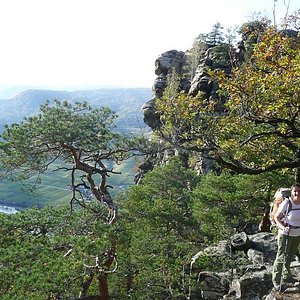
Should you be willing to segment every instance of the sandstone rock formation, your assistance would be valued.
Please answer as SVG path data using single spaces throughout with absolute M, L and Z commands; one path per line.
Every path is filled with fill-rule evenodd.
M 152 88 L 152 98 L 143 105 L 142 109 L 144 116 L 144 122 L 154 130 L 156 130 L 160 124 L 159 117 L 155 110 L 155 99 L 162 97 L 165 88 L 167 84 L 167 77 L 174 69 L 181 79 L 180 86 L 180 90 L 184 91 L 189 94 L 195 96 L 199 91 L 203 92 L 205 99 L 218 99 L 217 93 L 218 85 L 211 78 L 208 73 L 208 68 L 213 69 L 221 69 L 228 73 L 231 71 L 232 61 L 233 57 L 230 57 L 228 45 L 217 45 L 213 46 L 207 45 L 202 46 L 206 50 L 200 59 L 197 67 L 192 79 L 189 79 L 190 68 L 189 63 L 189 57 L 191 54 L 189 51 L 185 52 L 182 51 L 172 50 L 162 53 L 155 61 L 155 74 L 157 75 Z M 219 110 L 223 109 L 222 102 Z
M 226 72 L 229 73 L 231 69 L 231 59 L 228 53 L 228 46 L 224 45 L 217 45 L 213 46 L 206 44 L 202 45 L 203 57 L 200 57 L 192 79 L 190 67 L 191 55 L 190 51 L 184 52 L 175 50 L 171 50 L 163 53 L 155 60 L 155 73 L 157 77 L 154 82 L 152 89 L 152 99 L 143 104 L 142 109 L 144 117 L 144 123 L 150 127 L 154 131 L 158 130 L 161 125 L 159 112 L 158 114 L 155 107 L 155 102 L 157 98 L 161 98 L 166 87 L 167 83 L 167 77 L 175 70 L 180 78 L 180 90 L 193 96 L 197 95 L 199 91 L 203 93 L 203 97 L 208 101 L 214 101 L 216 109 L 220 112 L 224 112 L 224 100 L 217 95 L 218 84 L 212 80 L 208 73 L 208 68 L 215 69 L 222 69 Z M 199 162 L 195 165 L 199 174 L 204 174 L 210 171 L 213 167 L 213 163 L 199 156 Z
M 167 76 L 175 69 L 178 74 L 182 77 L 184 72 L 183 68 L 186 62 L 186 56 L 184 52 L 175 50 L 171 50 L 161 54 L 156 60 L 155 63 L 155 73 L 157 76 L 153 84 L 152 91 L 152 99 L 146 102 L 142 107 L 142 111 L 144 115 L 144 122 L 155 131 L 160 125 L 159 114 L 156 113 L 155 104 L 155 99 L 162 97 L 165 88 L 167 84 Z M 186 79 L 182 79 L 181 86 L 182 90 L 188 91 L 190 87 L 190 83 Z

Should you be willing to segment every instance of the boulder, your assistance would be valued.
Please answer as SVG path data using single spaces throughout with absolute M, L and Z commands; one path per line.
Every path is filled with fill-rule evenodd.
M 251 300 L 258 299 L 263 299 L 263 296 L 266 295 L 266 291 L 269 291 L 272 287 L 271 273 L 270 270 L 261 270 L 263 271 L 249 272 L 239 278 L 232 281 L 232 289 L 235 291 L 237 299 Z
M 259 265 L 261 265 L 265 263 L 266 262 L 264 258 L 264 256 L 262 252 L 254 249 L 250 249 L 247 251 L 247 255 L 249 260 L 252 264 Z
M 251 246 L 251 242 L 248 236 L 245 232 L 240 232 L 242 233 L 238 233 L 232 236 L 231 241 L 232 248 L 233 250 L 237 250 L 246 252 L 249 250 Z
M 252 243 L 252 247 L 253 249 L 261 252 L 263 256 L 263 261 L 267 263 L 273 263 L 275 259 L 277 251 L 277 235 L 270 233 L 265 232 L 261 232 L 253 235 L 249 235 L 249 238 Z
M 228 274 L 224 273 L 218 273 L 218 274 L 211 272 L 200 272 L 198 278 L 198 282 L 200 283 L 201 289 L 201 295 L 203 299 L 209 299 L 213 300 L 222 298 L 223 294 L 228 294 L 229 290 L 229 284 L 230 282 L 228 278 Z
M 144 117 L 144 123 L 150 127 L 150 128 L 155 129 L 159 127 L 160 125 L 159 113 L 158 115 L 156 112 L 155 106 L 155 102 L 154 100 L 150 100 L 143 104 L 143 105 L 141 109 L 143 113 Z

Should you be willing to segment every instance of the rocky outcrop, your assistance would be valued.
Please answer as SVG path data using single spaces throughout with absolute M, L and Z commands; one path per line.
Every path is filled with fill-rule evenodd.
M 160 124 L 160 117 L 155 108 L 155 101 L 156 100 L 152 99 L 143 104 L 141 109 L 144 117 L 143 122 L 147 125 L 153 130 L 155 130 L 159 128 Z
M 272 267 L 277 251 L 277 236 L 272 233 L 257 233 L 249 236 L 245 232 L 236 234 L 228 241 L 222 241 L 215 245 L 207 248 L 193 256 L 190 266 L 190 273 L 196 282 L 195 286 L 192 290 L 190 299 L 208 299 L 215 300 L 219 299 L 238 300 L 246 300 L 275 299 L 271 293 L 273 287 L 271 277 L 272 271 Z M 291 266 L 291 269 L 294 277 L 300 279 L 300 263 L 296 257 Z M 217 266 L 220 271 L 213 271 L 203 270 L 201 267 L 203 260 L 215 262 L 211 266 Z M 290 296 L 286 299 L 300 299 L 300 291 L 296 286 L 291 293 L 288 289 L 285 294 Z M 222 261 L 223 263 L 223 271 L 222 268 Z
M 229 55 L 229 50 L 228 46 L 224 45 L 216 45 L 216 46 L 208 48 L 204 56 L 201 60 L 196 70 L 195 76 L 193 78 L 189 92 L 189 94 L 195 96 L 200 91 L 204 93 L 204 98 L 207 99 L 214 98 L 218 98 L 217 95 L 218 84 L 214 83 L 208 73 L 208 69 L 218 69 L 223 70 L 227 73 L 231 73 L 231 61 Z
M 201 95 L 206 104 L 213 108 L 215 114 L 223 114 L 226 112 L 225 105 L 226 99 L 218 94 L 218 83 L 211 78 L 209 70 L 223 70 L 226 74 L 230 74 L 233 67 L 237 67 L 244 61 L 250 59 L 254 44 L 258 42 L 262 33 L 268 28 L 269 24 L 263 19 L 259 21 L 244 23 L 240 29 L 242 40 L 234 47 L 229 43 L 224 43 L 224 38 L 220 38 L 222 34 L 218 30 L 214 30 L 208 35 L 199 36 L 195 41 L 192 48 L 186 52 L 173 50 L 162 53 L 155 61 L 155 74 L 157 75 L 152 88 L 152 98 L 143 105 L 142 109 L 144 116 L 144 122 L 154 131 L 158 131 L 162 125 L 159 114 L 156 112 L 155 103 L 157 98 L 161 98 L 166 87 L 168 75 L 175 70 L 180 78 L 180 91 L 184 91 L 191 96 Z M 200 168 L 196 170 L 201 174 L 205 174 L 209 171 L 216 170 L 216 165 L 207 160 L 205 154 L 197 154 L 197 158 L 192 161 Z M 184 128 L 177 128 L 172 134 L 171 140 L 175 146 L 181 146 L 180 142 L 180 137 L 190 130 L 188 126 Z M 297 36 L 297 32 L 293 30 L 283 30 L 282 33 L 291 36 Z M 196 114 L 192 117 L 201 119 L 201 114 Z M 191 156 L 195 156 L 195 154 L 187 153 Z M 200 160 L 198 165 L 196 159 Z
M 232 58 L 229 54 L 229 47 L 225 45 L 213 45 L 203 44 L 201 47 L 201 56 L 194 74 L 192 74 L 191 67 L 192 55 L 191 51 L 184 52 L 175 50 L 171 50 L 163 53 L 155 60 L 155 74 L 157 75 L 152 88 L 152 98 L 142 105 L 142 111 L 144 118 L 144 123 L 150 127 L 153 131 L 157 131 L 161 125 L 160 116 L 157 112 L 155 107 L 156 99 L 161 98 L 166 87 L 168 76 L 175 70 L 180 79 L 180 85 L 179 89 L 190 95 L 194 96 L 201 92 L 204 98 L 208 101 L 213 101 L 215 110 L 219 113 L 224 111 L 224 99 L 220 98 L 217 93 L 218 88 L 218 84 L 212 80 L 208 73 L 208 69 L 221 69 L 230 74 L 231 68 Z M 199 174 L 205 174 L 213 169 L 213 162 L 206 159 L 202 156 L 199 156 L 199 160 L 196 164 L 196 169 Z
M 219 103 L 218 111 L 222 111 L 224 102 L 223 100 L 219 98 L 217 94 L 218 86 L 211 78 L 208 73 L 208 69 L 221 69 L 228 73 L 231 71 L 232 59 L 229 55 L 229 50 L 227 45 L 218 45 L 214 46 L 206 45 L 202 46 L 206 50 L 199 62 L 192 80 L 188 80 L 190 71 L 189 60 L 190 53 L 188 50 L 187 52 L 172 50 L 162 53 L 155 61 L 155 73 L 157 76 L 153 84 L 152 91 L 152 98 L 142 106 L 142 111 L 144 115 L 144 122 L 155 131 L 160 124 L 159 117 L 160 117 L 155 111 L 155 99 L 162 97 L 165 88 L 167 84 L 167 77 L 174 69 L 181 79 L 180 80 L 180 90 L 194 96 L 200 91 L 203 93 L 203 97 L 208 100 L 214 100 L 218 99 Z
M 160 125 L 160 116 L 156 113 L 155 104 L 155 99 L 162 97 L 164 89 L 166 88 L 168 75 L 174 70 L 180 75 L 181 79 L 181 85 L 180 89 L 188 92 L 190 88 L 190 82 L 184 78 L 184 67 L 186 63 L 186 56 L 185 52 L 181 51 L 174 50 L 170 50 L 161 54 L 155 61 L 155 73 L 157 76 L 153 84 L 152 89 L 152 99 L 146 102 L 142 107 L 142 111 L 144 116 L 144 123 L 154 130 L 158 129 Z
M 187 80 L 183 79 L 184 71 L 184 67 L 186 64 L 186 60 L 187 60 L 185 52 L 181 51 L 174 50 L 170 50 L 161 54 L 155 61 L 155 73 L 157 77 L 154 82 L 153 87 L 153 94 L 154 98 L 158 98 L 162 97 L 165 88 L 167 83 L 167 76 L 174 70 L 180 75 L 181 79 L 181 85 L 180 90 L 188 91 L 190 84 Z

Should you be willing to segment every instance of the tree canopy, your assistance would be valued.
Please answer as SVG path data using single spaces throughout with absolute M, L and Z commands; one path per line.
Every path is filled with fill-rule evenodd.
M 113 221 L 115 208 L 113 201 L 109 194 L 107 179 L 113 172 L 113 163 L 118 163 L 129 157 L 134 149 L 134 139 L 122 135 L 114 131 L 114 122 L 116 115 L 109 109 L 104 107 L 98 108 L 93 108 L 86 103 L 74 103 L 56 101 L 52 106 L 49 102 L 41 106 L 39 114 L 26 118 L 19 124 L 7 125 L 1 136 L 1 157 L 0 161 L 3 171 L 3 176 L 15 180 L 25 179 L 34 176 L 40 181 L 41 176 L 51 164 L 57 163 L 57 170 L 70 172 L 70 185 L 72 193 L 71 203 L 76 203 L 82 206 L 87 207 L 86 200 L 90 200 L 92 196 L 101 203 L 106 204 L 110 211 L 109 222 Z M 138 144 L 142 148 L 143 142 L 141 137 Z
M 95 290 L 92 279 L 97 278 L 99 294 L 101 299 L 108 299 L 108 290 L 107 275 L 116 260 L 115 238 L 111 238 L 108 242 L 104 242 L 106 226 L 113 223 L 116 219 L 116 207 L 108 189 L 113 187 L 108 184 L 107 179 L 114 171 L 114 164 L 118 164 L 131 156 L 139 153 L 138 148 L 142 149 L 145 141 L 142 137 L 136 138 L 122 135 L 114 131 L 114 122 L 116 115 L 109 109 L 104 107 L 94 108 L 86 103 L 76 103 L 56 101 L 53 104 L 49 102 L 41 106 L 39 114 L 26 118 L 22 123 L 7 125 L 1 136 L 0 150 L 1 154 L 0 163 L 3 177 L 13 180 L 23 180 L 36 176 L 36 183 L 40 182 L 42 174 L 52 165 L 56 165 L 56 171 L 67 172 L 70 179 L 70 193 L 71 213 L 78 215 L 81 211 L 75 208 L 81 207 L 88 211 L 83 217 L 84 226 L 76 219 L 78 223 L 68 233 L 72 238 L 67 246 L 62 240 L 61 249 L 81 252 L 76 255 L 76 261 L 71 269 L 69 264 L 59 257 L 53 265 L 52 274 L 59 265 L 60 260 L 62 264 L 63 272 L 54 285 L 49 272 L 49 278 L 43 278 L 44 292 L 51 288 L 52 294 L 48 297 L 62 294 L 65 275 L 76 277 L 70 296 L 74 292 L 85 296 L 88 290 Z M 39 257 L 41 261 L 37 268 L 42 268 L 41 264 L 45 263 L 45 269 L 49 267 L 45 261 L 45 256 L 50 255 L 49 250 L 60 246 L 52 242 L 61 235 L 52 228 L 47 228 L 51 217 L 35 222 L 32 215 L 34 224 L 29 225 L 22 246 L 17 248 L 22 259 L 22 247 L 26 248 L 35 257 Z M 35 277 L 30 276 L 31 283 L 33 290 L 27 292 L 38 299 L 39 294 L 36 286 L 41 285 Z M 32 247 L 28 244 L 32 239 L 32 232 L 40 237 Z M 3 282 L 7 289 L 14 295 L 19 295 L 9 283 Z M 70 224 L 62 220 L 61 227 L 67 232 Z M 74 247 L 75 240 L 81 245 L 78 250 Z M 79 263 L 79 259 L 87 261 L 85 265 Z M 18 234 L 19 227 L 14 228 L 14 234 Z M 42 248 L 45 253 L 35 254 Z M 16 278 L 17 285 L 21 285 L 26 283 L 19 283 Z M 56 250 L 52 255 L 60 254 Z M 75 275 L 76 271 L 84 273 Z M 23 280 L 27 281 L 26 274 Z M 56 223 L 57 218 L 53 216 Z M 12 247 L 17 246 L 13 243 Z
M 232 76 L 227 77 L 222 73 L 218 73 L 217 78 L 220 84 L 221 93 L 228 98 L 226 105 L 227 113 L 220 119 L 219 130 L 221 139 L 218 143 L 223 151 L 231 155 L 216 158 L 221 162 L 228 163 L 228 166 L 249 173 L 257 173 L 285 168 L 295 168 L 300 167 L 300 157 L 299 153 L 300 141 L 300 91 L 299 86 L 300 40 L 283 32 L 279 32 L 271 28 L 261 37 L 260 41 L 254 48 L 252 58 L 240 67 L 233 70 Z
M 98 296 L 90 299 L 113 299 L 117 300 L 136 299 L 185 299 L 190 298 L 200 299 L 197 293 L 199 289 L 198 275 L 200 271 L 227 269 L 241 263 L 233 257 L 229 259 L 204 257 L 195 263 L 196 271 L 190 275 L 190 263 L 193 256 L 214 242 L 228 239 L 234 231 L 252 232 L 251 228 L 256 225 L 265 208 L 264 203 L 269 200 L 269 191 L 291 180 L 285 176 L 278 176 L 262 174 L 256 176 L 223 174 L 219 176 L 212 174 L 200 176 L 190 169 L 184 168 L 178 159 L 173 159 L 166 165 L 158 167 L 146 174 L 141 185 L 132 186 L 116 197 L 115 202 L 119 210 L 119 220 L 111 224 L 104 223 L 92 210 L 76 209 L 70 214 L 69 207 L 57 205 L 40 209 L 28 209 L 12 215 L 0 214 L 0 287 L 0 299 L 14 299 L 84 299 L 90 295 Z M 103 288 L 106 278 L 110 296 L 99 298 L 99 285 Z

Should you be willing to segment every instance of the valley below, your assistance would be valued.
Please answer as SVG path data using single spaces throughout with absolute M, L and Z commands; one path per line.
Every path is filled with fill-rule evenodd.
M 118 115 L 116 122 L 116 131 L 123 133 L 145 134 L 150 132 L 150 128 L 144 124 L 141 110 L 141 106 L 151 98 L 151 89 L 143 88 L 133 88 L 131 89 L 103 89 L 97 90 L 75 91 L 70 92 L 64 91 L 28 90 L 23 92 L 10 99 L 0 99 L 0 130 L 1 132 L 6 124 L 19 123 L 26 117 L 33 115 L 37 113 L 41 104 L 44 104 L 47 100 L 51 102 L 56 99 L 74 102 L 81 102 L 85 101 L 94 106 L 103 106 L 108 107 Z M 12 182 L 4 179 L 0 180 L 0 212 L 13 213 L 20 208 L 36 207 L 40 208 L 50 204 L 67 203 L 70 199 L 71 195 L 69 174 L 65 172 L 53 172 L 58 167 L 54 165 L 44 173 L 41 183 L 37 185 L 34 191 L 30 193 L 30 187 L 33 183 L 35 179 L 24 182 Z M 117 193 L 130 185 L 134 184 L 134 175 L 136 172 L 136 161 L 132 159 L 113 168 L 122 174 L 109 177 L 109 185 L 113 186 L 111 193 L 113 196 Z

